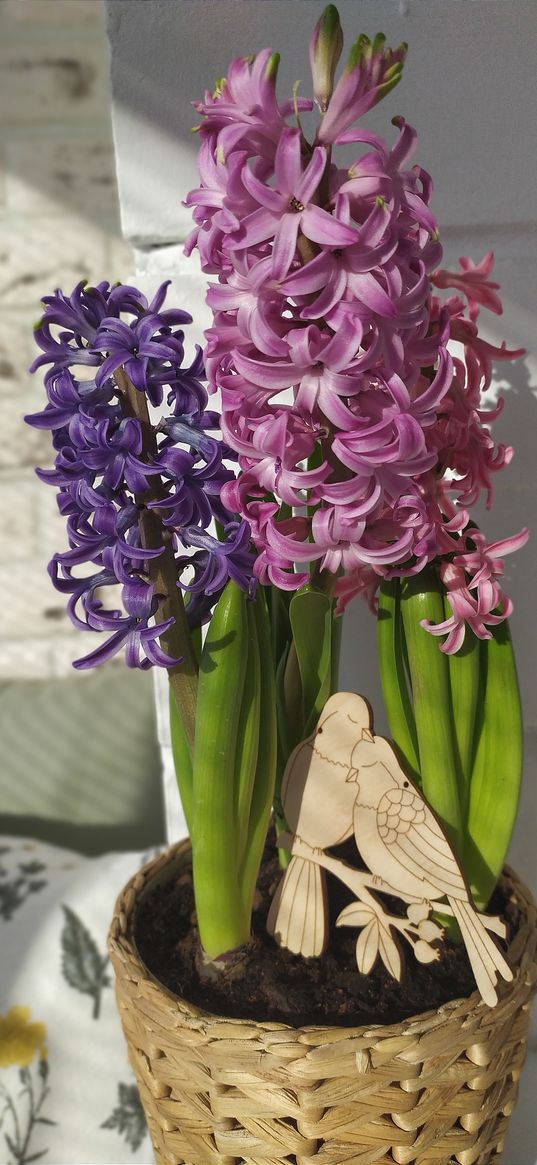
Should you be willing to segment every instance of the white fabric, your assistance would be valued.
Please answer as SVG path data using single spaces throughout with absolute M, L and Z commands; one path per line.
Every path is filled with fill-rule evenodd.
M 104 966 L 106 981 L 98 994 L 98 1017 L 92 1018 L 96 1000 L 88 991 L 97 984 L 99 959 L 106 959 L 106 936 L 116 896 L 131 874 L 151 857 L 151 853 L 114 854 L 92 859 L 34 841 L 0 837 L 0 1165 L 28 1165 L 36 1153 L 45 1165 L 151 1165 L 154 1159 L 139 1103 L 116 1010 L 110 964 Z M 533 1051 L 525 1068 L 519 1104 L 512 1121 L 503 1165 L 537 1165 L 535 1098 L 537 1087 L 537 1051 Z M 46 1082 L 39 1073 L 40 1058 L 38 1048 L 23 1080 L 21 1063 L 3 1066 L 7 1051 L 24 1052 L 27 1027 L 16 1012 L 22 1031 L 20 1043 L 7 1047 L 5 1018 L 12 1007 L 32 1008 L 29 1023 L 45 1024 L 48 1072 Z M 22 1089 L 29 1080 L 34 1090 L 34 1106 L 44 1084 L 50 1088 L 39 1115 L 54 1124 L 34 1122 L 24 1155 L 17 1157 L 8 1144 L 17 1136 L 7 1097 L 15 1109 L 22 1144 L 29 1127 L 29 1094 Z
M 106 960 L 106 937 L 116 896 L 129 877 L 152 856 L 138 853 L 114 854 L 91 859 L 43 843 L 16 838 L 0 838 L 0 1065 L 9 1055 L 9 1043 L 2 1022 L 12 1007 L 32 1008 L 29 1022 L 45 1024 L 49 1091 L 39 1115 L 54 1124 L 34 1123 L 22 1162 L 42 1153 L 44 1165 L 149 1165 L 155 1160 L 140 1109 L 117 1012 L 110 963 L 104 967 L 105 982 L 96 998 L 80 989 L 90 990 L 99 977 L 96 954 Z M 20 1165 L 15 1149 L 23 1143 L 30 1121 L 28 1092 L 21 1095 L 25 1083 L 20 1062 L 0 1068 L 0 1164 Z M 38 1049 L 26 1075 L 34 1091 L 34 1104 L 38 1103 L 43 1081 L 39 1071 L 40 1059 Z M 17 1146 L 15 1120 L 9 1102 L 14 1106 L 20 1133 Z M 21 1045 L 24 1050 L 25 1028 L 22 1023 Z

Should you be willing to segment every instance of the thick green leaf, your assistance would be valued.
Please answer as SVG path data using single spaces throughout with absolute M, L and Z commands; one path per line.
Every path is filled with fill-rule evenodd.
M 190 835 L 194 833 L 193 810 L 193 768 L 192 755 L 174 693 L 170 685 L 169 694 L 170 730 L 175 772 L 181 801 Z
M 485 664 L 483 670 L 485 677 L 482 700 L 478 709 L 475 760 L 472 773 L 465 859 L 465 868 L 477 906 L 481 909 L 485 908 L 504 864 L 517 815 L 523 764 L 523 723 L 516 667 L 508 623 L 506 621 L 493 629 L 493 638 L 480 644 Z
M 446 655 L 440 651 L 437 640 L 421 626 L 422 619 L 437 624 L 444 620 L 444 610 L 441 588 L 435 570 L 428 568 L 416 576 L 403 580 L 401 588 L 401 610 L 407 649 L 419 754 L 419 768 L 424 794 L 448 830 L 453 844 L 460 854 L 462 847 L 462 820 L 460 798 L 460 781 L 451 698 L 449 667 Z
M 260 682 L 259 746 L 251 799 L 247 838 L 241 873 L 243 899 L 246 915 L 250 917 L 258 872 L 266 840 L 274 797 L 276 778 L 277 750 L 276 688 L 273 667 L 265 665 L 270 651 L 270 625 L 264 597 L 261 592 L 252 606 L 256 629 L 258 649 L 261 661 Z
M 329 695 L 336 693 L 339 689 L 339 677 L 341 648 L 343 625 L 343 617 L 336 615 L 333 610 L 332 617 L 331 656 L 331 672 L 330 691 Z
M 392 736 L 403 757 L 405 763 L 416 779 L 421 783 L 415 719 L 409 687 L 405 660 L 404 633 L 400 608 L 400 584 L 398 578 L 382 582 L 379 595 L 378 621 L 377 625 L 379 661 L 385 706 Z
M 456 744 L 459 762 L 459 771 L 462 779 L 461 792 L 461 807 L 463 828 L 466 826 L 470 795 L 470 786 L 474 761 L 476 738 L 476 717 L 481 683 L 480 642 L 472 633 L 468 631 L 461 649 L 453 655 L 447 656 L 449 671 Z M 451 609 L 445 599 L 444 606 L 446 619 L 451 613 Z
M 289 608 L 290 596 L 289 592 L 280 591 L 271 585 L 263 588 L 267 602 L 270 621 L 272 654 L 275 668 L 289 644 L 291 637 L 291 631 L 289 619 Z
M 247 606 L 248 638 L 248 653 L 242 702 L 237 735 L 237 749 L 235 775 L 235 804 L 238 862 L 242 862 L 247 841 L 250 810 L 258 757 L 259 745 L 261 694 L 261 665 L 258 635 L 253 602 L 249 602 Z M 268 670 L 272 671 L 269 661 Z
M 207 954 L 213 959 L 244 944 L 249 939 L 249 925 L 244 917 L 237 873 L 237 837 L 234 794 L 238 735 L 248 655 L 247 595 L 233 582 L 229 582 L 218 602 L 209 625 L 203 649 L 199 671 L 193 780 L 193 866 L 196 906 L 201 942 Z
M 293 596 L 289 609 L 289 614 L 302 690 L 302 713 L 304 725 L 304 735 L 308 735 L 312 730 L 330 694 L 331 677 L 332 602 L 326 594 L 312 589 L 304 589 Z

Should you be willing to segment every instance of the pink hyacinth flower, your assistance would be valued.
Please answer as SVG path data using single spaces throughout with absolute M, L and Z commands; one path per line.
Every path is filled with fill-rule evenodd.
M 529 532 L 525 527 L 517 534 L 487 546 L 485 537 L 480 531 L 472 529 L 465 535 L 464 542 L 472 541 L 476 548 L 454 556 L 453 561 L 440 565 L 440 576 L 446 588 L 448 599 L 453 615 L 436 626 L 425 619 L 420 624 L 434 636 L 448 635 L 440 650 L 447 654 L 454 654 L 463 646 L 467 624 L 479 639 L 492 639 L 492 634 L 489 628 L 499 624 L 509 617 L 513 608 L 512 602 L 503 591 L 498 581 L 504 574 L 503 555 L 511 553 L 521 548 L 528 540 Z
M 275 157 L 275 187 L 263 184 L 246 165 L 243 172 L 243 184 L 260 206 L 243 220 L 241 230 L 229 239 L 229 246 L 238 249 L 254 246 L 274 237 L 272 273 L 276 279 L 284 279 L 295 256 L 299 231 L 311 241 L 331 247 L 345 247 L 356 241 L 358 236 L 355 229 L 338 222 L 331 214 L 312 202 L 326 166 L 326 150 L 320 147 L 314 149 L 310 160 L 304 169 L 301 152 L 301 131 L 287 126 L 282 130 Z
M 479 264 L 474 264 L 472 260 L 466 257 L 460 257 L 459 262 L 462 269 L 460 273 L 452 272 L 446 269 L 440 269 L 432 274 L 431 281 L 438 289 L 456 288 L 467 296 L 471 312 L 480 305 L 499 315 L 503 313 L 502 302 L 496 293 L 499 289 L 500 285 L 488 278 L 493 269 L 495 260 L 493 251 L 489 251 Z

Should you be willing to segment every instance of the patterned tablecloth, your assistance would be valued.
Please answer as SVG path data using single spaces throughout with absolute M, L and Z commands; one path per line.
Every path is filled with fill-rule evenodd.
M 91 859 L 38 842 L 15 838 L 0 838 L 0 1164 L 25 1165 L 42 1159 L 45 1165 L 117 1165 L 155 1161 L 116 1011 L 111 970 L 106 950 L 106 936 L 116 894 L 135 870 L 153 855 L 149 853 L 114 854 Z
M 45 1165 L 150 1165 L 154 1160 L 115 1007 L 111 972 L 106 950 L 106 935 L 115 897 L 130 875 L 151 857 L 152 853 L 113 854 L 91 859 L 35 841 L 0 836 L 0 1165 L 27 1165 L 42 1159 Z M 534 1115 L 537 1090 L 537 1051 L 530 1055 L 503 1165 L 537 1165 L 537 1123 Z

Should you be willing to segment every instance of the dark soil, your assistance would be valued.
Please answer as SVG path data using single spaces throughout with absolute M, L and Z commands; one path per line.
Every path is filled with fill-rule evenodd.
M 184 870 L 174 879 L 151 889 L 139 904 L 135 916 L 134 937 L 140 955 L 155 978 L 172 991 L 209 1012 L 230 1017 L 289 1023 L 296 1026 L 315 1024 L 358 1026 L 374 1023 L 391 1024 L 460 997 L 468 997 L 476 988 L 464 946 L 444 938 L 439 960 L 431 964 L 419 964 L 404 939 L 399 945 L 405 959 L 402 983 L 393 980 L 379 960 L 370 975 L 361 975 L 356 968 L 355 947 L 359 930 L 331 927 L 329 947 L 322 958 L 305 959 L 278 947 L 264 929 L 270 902 L 280 876 L 276 848 L 268 845 L 262 865 L 252 929 L 258 942 L 253 944 L 244 976 L 215 981 L 200 980 L 196 965 L 198 938 L 191 870 Z M 507 922 L 510 935 L 518 928 L 518 909 L 508 881 L 503 878 L 489 906 L 489 912 L 502 915 Z M 330 915 L 332 923 L 353 895 L 332 876 L 328 876 Z M 357 867 L 357 852 L 352 842 L 332 852 Z M 385 898 L 393 914 L 404 913 L 398 900 Z

